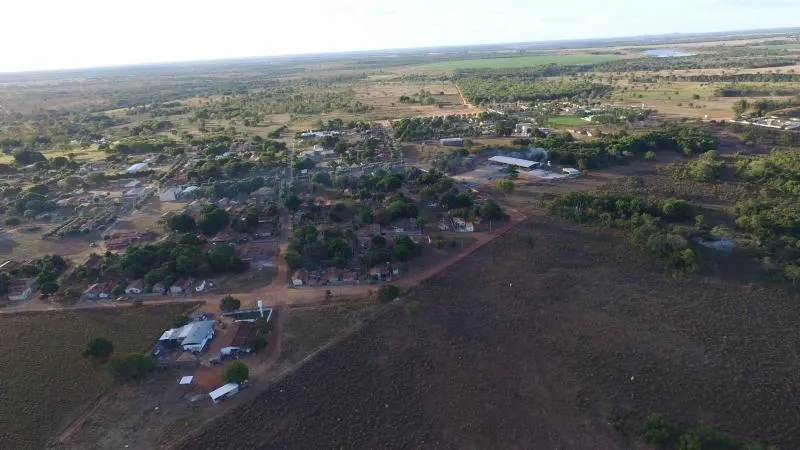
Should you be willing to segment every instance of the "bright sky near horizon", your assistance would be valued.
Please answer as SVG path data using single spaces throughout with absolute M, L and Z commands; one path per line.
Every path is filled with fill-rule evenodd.
M 800 0 L 570 0 L 564 4 L 550 0 L 307 0 L 303 1 L 255 0 L 141 0 L 130 2 L 106 0 L 2 0 L 0 30 L 0 72 L 120 65 L 144 63 L 363 50 L 627 36 L 674 33 L 703 32 L 800 26 Z

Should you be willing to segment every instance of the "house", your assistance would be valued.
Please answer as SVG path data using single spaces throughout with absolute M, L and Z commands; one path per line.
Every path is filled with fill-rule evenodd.
M 23 264 L 22 262 L 12 259 L 10 259 L 0 264 L 0 273 L 9 273 L 21 267 Z
M 446 138 L 444 139 L 440 139 L 440 145 L 443 146 L 451 146 L 462 147 L 464 144 L 464 139 L 462 138 Z
M 239 385 L 236 383 L 227 383 L 221 387 L 209 393 L 209 397 L 210 396 L 213 403 L 217 404 L 226 398 L 231 397 L 235 395 L 239 392 Z
M 128 295 L 141 295 L 144 290 L 144 284 L 143 280 L 139 279 L 129 284 L 125 289 L 125 293 Z
M 294 272 L 292 276 L 292 284 L 295 286 L 301 286 L 308 283 L 309 275 L 308 271 L 304 269 L 301 269 Z
M 234 323 L 223 338 L 221 345 L 220 356 L 222 358 L 233 355 L 244 354 L 252 352 L 252 341 L 256 336 L 258 327 L 254 322 L 243 321 Z
M 165 331 L 159 339 L 159 342 L 177 344 L 182 346 L 183 350 L 198 353 L 202 351 L 206 345 L 214 336 L 214 320 L 207 320 L 192 322 L 182 327 L 172 329 Z
M 35 288 L 35 279 L 18 279 L 9 284 L 8 291 L 8 299 L 11 301 L 17 301 L 28 300 L 32 295 Z
M 167 285 L 163 282 L 157 282 L 157 283 L 153 285 L 152 290 L 153 293 L 157 293 L 162 295 L 166 294 L 167 290 Z
M 159 193 L 159 200 L 162 202 L 169 202 L 176 201 L 178 196 L 182 191 L 178 188 L 168 188 Z
M 209 289 L 211 289 L 215 287 L 215 285 L 213 281 L 203 280 L 202 282 L 195 287 L 196 292 L 203 292 Z
M 192 284 L 192 279 L 187 277 L 180 279 L 174 284 L 170 287 L 170 292 L 173 294 L 182 294 L 187 293 L 190 288 Z
M 342 282 L 349 283 L 354 283 L 357 281 L 358 277 L 356 273 L 351 271 L 347 271 L 349 272 L 344 272 L 342 275 Z
M 141 198 L 145 193 L 146 192 L 144 188 L 140 186 L 140 187 L 133 188 L 124 192 L 123 196 L 126 198 Z
M 148 164 L 144 163 L 137 163 L 132 165 L 126 169 L 126 173 L 130 174 L 143 172 L 148 170 L 149 168 Z
M 110 282 L 106 282 L 104 283 L 96 283 L 90 286 L 84 293 L 84 298 L 91 300 L 102 299 L 106 299 L 111 298 L 113 289 L 114 289 L 114 284 Z

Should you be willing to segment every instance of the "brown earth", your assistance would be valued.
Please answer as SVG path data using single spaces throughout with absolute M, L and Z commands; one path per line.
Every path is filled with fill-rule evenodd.
M 796 295 L 787 291 L 707 278 L 676 280 L 629 251 L 616 232 L 576 226 L 549 218 L 534 217 L 410 292 L 407 299 L 421 301 L 422 313 L 412 318 L 398 305 L 324 352 L 260 396 L 203 429 L 202 433 L 184 442 L 182 448 L 321 448 L 368 448 L 494 448 L 625 449 L 641 447 L 637 436 L 646 414 L 657 411 L 687 426 L 701 420 L 733 435 L 770 442 L 784 448 L 799 448 L 800 359 L 797 355 L 800 314 Z M 616 432 L 610 421 L 615 420 L 625 433 Z

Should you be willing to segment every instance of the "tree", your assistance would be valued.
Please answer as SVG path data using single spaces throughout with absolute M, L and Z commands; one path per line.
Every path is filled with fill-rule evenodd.
M 200 222 L 200 228 L 203 233 L 204 234 L 209 236 L 217 233 L 223 229 L 228 225 L 230 218 L 228 212 L 214 205 L 208 205 L 201 211 Z
M 514 166 L 510 166 L 505 169 L 506 177 L 507 179 L 512 180 L 518 178 L 518 173 L 519 175 L 518 169 Z
M 393 285 L 386 285 L 379 288 L 377 296 L 378 296 L 378 300 L 382 303 L 388 303 L 392 301 L 396 298 L 400 296 L 402 290 L 398 287 Z
M 318 172 L 313 175 L 311 180 L 313 183 L 325 186 L 331 186 L 332 182 L 330 175 L 326 172 L 322 171 L 323 172 Z
M 11 279 L 9 275 L 5 273 L 0 273 L 0 295 L 5 295 L 8 293 L 10 284 L 11 283 Z
M 51 281 L 47 281 L 40 286 L 40 291 L 42 294 L 49 295 L 54 293 L 58 291 L 59 287 L 59 285 L 55 282 Z
M 485 218 L 492 219 L 500 219 L 503 217 L 503 213 L 502 209 L 495 201 L 491 199 L 487 199 L 480 208 L 479 211 L 480 216 Z
M 745 99 L 740 99 L 733 104 L 733 111 L 736 116 L 742 116 L 749 108 L 749 102 Z
M 174 231 L 182 233 L 186 233 L 191 232 L 195 230 L 197 226 L 195 221 L 193 217 L 189 214 L 184 212 L 185 213 L 178 214 L 169 218 L 166 225 L 169 231 Z
M 104 338 L 92 338 L 86 345 L 85 349 L 82 353 L 83 357 L 90 357 L 102 359 L 106 358 L 114 351 L 114 347 L 112 342 Z
M 514 191 L 515 185 L 513 181 L 509 179 L 502 179 L 495 182 L 495 187 L 500 191 L 505 193 L 509 193 Z
M 239 309 L 241 305 L 241 301 L 229 295 L 227 295 L 221 299 L 220 304 L 220 309 L 224 312 L 229 312 L 234 311 Z
M 302 203 L 302 201 L 298 195 L 293 193 L 284 198 L 284 206 L 292 212 L 296 212 L 299 208 Z
M 115 377 L 121 380 L 125 380 L 141 378 L 153 372 L 155 368 L 155 361 L 148 355 L 141 353 L 131 353 L 121 358 L 115 358 L 110 361 L 108 365 L 109 369 Z
M 228 365 L 224 373 L 224 378 L 226 382 L 237 383 L 241 384 L 249 378 L 249 369 L 247 365 L 239 361 L 235 361 Z

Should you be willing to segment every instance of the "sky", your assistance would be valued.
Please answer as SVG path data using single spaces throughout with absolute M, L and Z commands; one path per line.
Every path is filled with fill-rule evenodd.
M 633 36 L 653 34 L 704 32 L 800 26 L 800 0 L 570 0 L 563 3 L 551 0 L 154 0 L 118 1 L 114 0 L 2 0 L 0 27 L 0 72 L 109 66 L 147 63 L 382 49 Z

